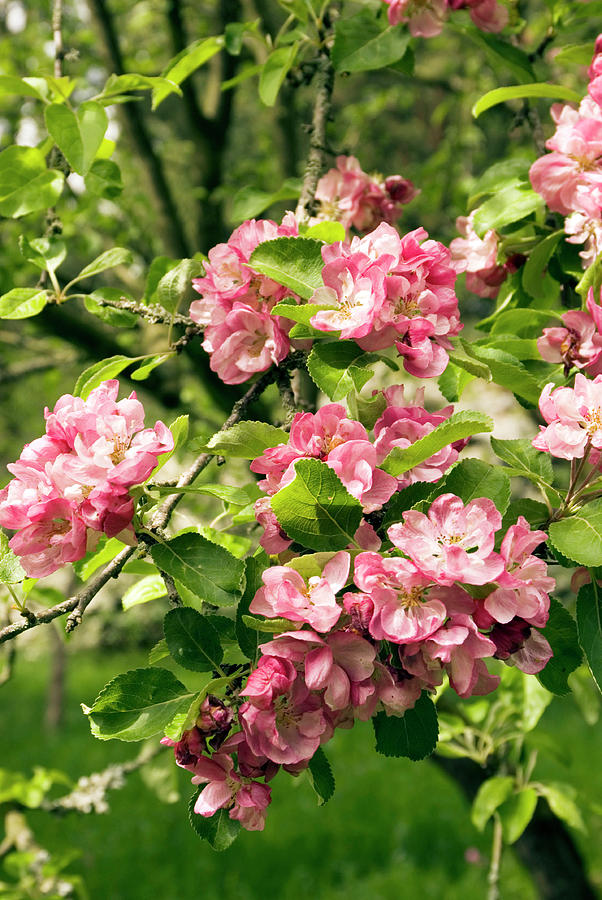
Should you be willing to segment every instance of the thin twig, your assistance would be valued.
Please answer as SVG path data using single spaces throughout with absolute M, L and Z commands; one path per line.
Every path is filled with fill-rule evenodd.
M 61 78 L 63 73 L 62 70 L 62 62 L 64 57 L 64 53 L 62 37 L 62 0 L 54 0 L 52 15 L 52 26 L 54 49 L 54 74 L 55 78 Z
M 492 843 L 492 849 L 490 865 L 488 876 L 488 891 L 487 900 L 499 900 L 500 895 L 499 890 L 500 864 L 503 845 L 503 836 L 500 816 L 496 813 L 494 815 L 494 827 Z
M 95 302 L 100 306 L 118 309 L 134 313 L 152 324 L 167 324 L 172 323 L 189 327 L 199 327 L 190 317 L 183 315 L 170 313 L 162 307 L 157 305 L 148 306 L 121 298 L 118 300 L 109 300 L 105 298 L 95 297 Z
M 323 49 L 320 53 L 314 78 L 316 89 L 316 95 L 312 123 L 310 145 L 301 194 L 296 211 L 296 218 L 300 223 L 306 222 L 309 217 L 314 201 L 318 181 L 326 165 L 327 148 L 326 131 L 327 123 L 331 113 L 332 105 L 332 95 L 334 83 L 334 71 L 327 48 Z

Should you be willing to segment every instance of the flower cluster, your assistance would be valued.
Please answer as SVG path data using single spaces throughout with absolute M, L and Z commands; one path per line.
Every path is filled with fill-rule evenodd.
M 295 479 L 295 463 L 300 459 L 314 458 L 325 462 L 337 475 L 350 494 L 360 501 L 366 514 L 380 509 L 396 491 L 416 481 L 436 482 L 455 461 L 467 441 L 462 440 L 449 445 L 397 479 L 378 468 L 394 447 L 404 449 L 429 433 L 452 414 L 454 408 L 450 406 L 431 414 L 422 405 L 423 391 L 418 392 L 413 405 L 405 402 L 403 386 L 395 386 L 384 391 L 385 409 L 375 424 L 373 441 L 361 423 L 348 418 L 343 406 L 335 403 L 324 406 L 316 413 L 298 413 L 292 421 L 288 442 L 269 449 L 251 463 L 251 470 L 266 477 L 258 484 L 269 496 L 257 501 L 255 508 L 257 521 L 265 528 L 261 543 L 268 553 L 277 554 L 290 546 L 291 540 L 282 532 L 267 499 Z M 364 520 L 355 536 L 356 543 L 367 549 L 379 549 L 380 542 L 371 525 Z
M 455 285 L 456 272 L 452 265 L 450 251 L 439 242 L 427 239 L 429 234 L 421 227 L 401 237 L 390 225 L 383 223 L 364 237 L 354 237 L 350 243 L 339 242 L 322 247 L 322 256 L 325 264 L 322 275 L 325 287 L 316 289 L 309 302 L 329 307 L 313 316 L 310 323 L 320 331 L 339 331 L 343 339 L 352 338 L 365 350 L 380 350 L 394 345 L 402 356 L 404 368 L 411 374 L 420 377 L 440 376 L 448 364 L 448 351 L 452 346 L 448 337 L 458 334 L 461 329 Z
M 494 299 L 509 273 L 514 272 L 525 259 L 519 255 L 514 255 L 501 264 L 497 262 L 499 237 L 495 230 L 489 229 L 481 239 L 474 229 L 474 211 L 467 217 L 461 216 L 456 219 L 456 227 L 462 236 L 450 241 L 451 263 L 458 274 L 466 271 L 466 285 L 469 290 L 482 297 Z
M 246 221 L 234 231 L 226 243 L 217 245 L 210 250 L 204 276 L 193 280 L 193 286 L 203 297 L 190 305 L 190 316 L 197 324 L 205 326 L 203 347 L 210 355 L 210 366 L 226 384 L 237 384 L 281 361 L 287 356 L 290 346 L 288 335 L 291 322 L 269 313 L 275 304 L 292 293 L 288 289 L 252 269 L 248 264 L 252 252 L 260 243 L 282 236 L 298 236 L 298 227 L 294 216 L 288 213 L 280 226 L 270 220 Z
M 145 481 L 157 464 L 158 455 L 173 450 L 173 435 L 161 421 L 152 428 L 144 428 L 144 410 L 134 392 L 126 399 L 117 402 L 119 383 L 114 379 L 103 383 L 84 400 L 67 394 L 58 400 L 52 412 L 45 410 L 46 434 L 26 445 L 19 459 L 7 467 L 14 477 L 0 493 L 0 525 L 16 532 L 9 543 L 28 575 L 38 577 L 49 575 L 66 563 L 81 559 L 102 533 L 129 541 L 132 535 L 133 501 L 128 492 L 129 488 Z
M 594 301 L 593 287 L 589 289 L 587 300 L 587 311 L 573 310 L 561 315 L 563 327 L 558 326 L 544 329 L 543 334 L 537 341 L 538 350 L 545 361 L 552 363 L 563 363 L 567 376 L 572 367 L 585 370 L 588 374 L 594 376 L 602 374 L 602 307 Z
M 540 427 L 540 433 L 532 442 L 533 446 L 556 457 L 569 460 L 581 458 L 589 454 L 590 462 L 597 460 L 602 449 L 602 374 L 597 375 L 592 381 L 579 372 L 575 377 L 574 387 L 555 387 L 553 383 L 547 384 L 541 395 L 539 403 L 540 412 L 548 425 Z
M 361 233 L 373 230 L 382 222 L 394 224 L 401 215 L 403 207 L 409 203 L 419 192 L 410 181 L 399 175 L 395 175 L 385 178 L 376 174 L 370 175 L 362 171 L 359 161 L 355 157 L 340 155 L 336 161 L 336 168 L 332 168 L 319 179 L 315 195 L 317 211 L 315 217 L 311 220 L 312 224 L 325 220 L 332 220 L 340 222 L 348 232 L 351 227 Z
M 533 530 L 522 516 L 505 534 L 499 553 L 493 549 L 502 518 L 490 499 L 476 499 L 466 504 L 450 493 L 436 498 L 427 515 L 412 509 L 404 514 L 404 522 L 390 526 L 391 552 L 334 553 L 314 575 L 301 557 L 288 565 L 276 565 L 263 572 L 263 584 L 250 604 L 250 612 L 270 618 L 285 617 L 293 627 L 261 645 L 259 662 L 239 691 L 243 700 L 235 713 L 215 700 L 206 700 L 194 728 L 173 744 L 177 762 L 192 772 L 194 783 L 207 785 L 196 801 L 195 812 L 208 817 L 223 807 L 248 830 L 262 829 L 270 794 L 268 783 L 280 766 L 295 775 L 304 769 L 320 746 L 331 738 L 336 728 L 351 728 L 356 719 L 367 720 L 380 711 L 401 717 L 423 694 L 441 684 L 445 674 L 460 697 L 490 693 L 500 681 L 487 670 L 485 658 L 502 659 L 532 674 L 541 670 L 552 653 L 539 629 L 548 619 L 549 592 L 554 586 L 544 562 L 532 553 L 547 535 Z M 483 599 L 475 599 L 468 589 L 487 584 L 491 588 Z
M 550 209 L 567 217 L 565 227 L 569 243 L 586 244 L 581 255 L 586 266 L 592 263 L 602 248 L 602 34 L 596 40 L 594 57 L 589 72 L 588 94 L 576 109 L 568 104 L 554 104 L 550 110 L 556 126 L 555 134 L 545 144 L 552 152 L 540 158 L 531 166 L 530 175 L 532 186 L 543 198 Z
M 440 34 L 449 12 L 467 8 L 474 24 L 481 30 L 492 33 L 499 32 L 507 25 L 509 19 L 508 8 L 496 0 L 383 0 L 388 6 L 388 18 L 391 26 L 407 22 L 412 36 L 429 38 Z

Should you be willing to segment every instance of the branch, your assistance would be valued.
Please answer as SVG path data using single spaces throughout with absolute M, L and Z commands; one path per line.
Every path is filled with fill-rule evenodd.
M 37 614 L 27 608 L 22 614 L 26 620 L 12 624 L 0 630 L 0 644 L 11 639 L 37 625 L 47 624 L 65 613 L 71 613 L 66 624 L 66 631 L 70 632 L 80 623 L 87 607 L 101 589 L 113 578 L 118 577 L 127 562 L 140 549 L 147 546 L 149 538 L 145 536 L 137 545 L 125 547 L 109 565 L 77 594 L 58 604 Z M 280 367 L 273 367 L 262 375 L 235 404 L 230 415 L 226 420 L 219 431 L 229 428 L 244 417 L 250 405 L 261 396 L 268 386 L 275 382 L 282 371 L 298 368 L 305 360 L 306 354 L 299 350 L 288 357 Z M 167 525 L 176 507 L 184 495 L 180 493 L 171 495 L 156 509 L 147 532 L 159 536 Z M 189 486 L 211 461 L 216 454 L 202 453 L 178 479 L 177 487 Z
M 64 53 L 62 37 L 62 0 L 54 0 L 52 15 L 52 26 L 54 49 L 54 77 L 58 78 L 62 77 L 62 62 L 64 57 Z
M 155 150 L 142 113 L 137 102 L 121 104 L 121 108 L 133 142 L 147 170 L 148 179 L 154 192 L 163 217 L 168 225 L 171 246 L 177 256 L 186 258 L 191 256 L 189 243 L 169 184 L 167 180 L 162 160 Z M 124 62 L 114 22 L 105 0 L 89 0 L 102 31 L 106 47 L 113 69 L 117 75 L 125 74 Z
M 316 85 L 316 96 L 311 129 L 310 147 L 303 182 L 301 194 L 296 211 L 296 217 L 299 223 L 305 222 L 309 217 L 315 198 L 315 193 L 319 178 L 325 168 L 327 155 L 326 138 L 326 132 L 327 122 L 330 116 L 332 107 L 332 95 L 334 83 L 334 70 L 327 50 L 323 49 L 320 53 L 314 78 Z
M 179 314 L 172 314 L 159 305 L 147 306 L 122 298 L 118 300 L 109 300 L 99 296 L 94 298 L 96 303 L 100 306 L 119 309 L 134 313 L 152 324 L 170 324 L 183 325 L 189 327 L 198 327 L 192 318 Z M 203 329 L 199 329 L 198 334 Z

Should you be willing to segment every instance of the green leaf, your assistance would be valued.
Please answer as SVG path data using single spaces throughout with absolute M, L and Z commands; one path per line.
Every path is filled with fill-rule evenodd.
M 537 381 L 518 359 L 505 351 L 495 348 L 472 344 L 462 341 L 466 354 L 487 364 L 491 372 L 492 380 L 497 384 L 510 390 L 517 396 L 522 398 L 533 405 L 537 404 L 541 393 L 541 389 Z
M 189 424 L 189 415 L 186 414 L 179 417 L 171 423 L 169 427 L 174 439 L 174 446 L 172 450 L 159 455 L 157 465 L 153 471 L 153 477 L 186 442 L 188 436 Z
M 266 449 L 288 442 L 288 435 L 284 430 L 263 422 L 244 421 L 236 424 L 227 429 L 218 432 L 205 444 L 193 442 L 193 449 L 205 449 L 211 453 L 229 458 L 239 458 L 252 460 L 262 455 Z
M 491 446 L 496 455 L 515 469 L 520 470 L 531 480 L 539 483 L 552 484 L 554 476 L 551 459 L 549 454 L 536 450 L 529 438 L 522 439 L 502 440 L 491 437 Z
M 313 550 L 339 550 L 353 542 L 355 533 L 362 519 L 362 508 L 360 502 L 351 496 L 333 471 L 324 463 L 315 459 L 302 459 L 295 463 L 295 480 L 271 497 L 271 505 L 280 525 L 290 538 Z
M 9 584 L 21 583 L 26 578 L 26 574 L 22 568 L 18 558 L 10 548 L 8 537 L 0 529 L 0 583 Z
M 113 248 L 101 254 L 85 267 L 81 270 L 79 274 L 69 282 L 65 289 L 66 290 L 72 285 L 76 283 L 106 270 L 117 267 L 121 265 L 131 265 L 133 257 L 131 251 L 123 248 Z
M 547 236 L 539 243 L 535 247 L 531 252 L 522 270 L 522 284 L 527 293 L 531 296 L 536 299 L 541 295 L 541 280 L 548 263 L 563 235 L 563 231 L 557 231 Z
M 80 175 L 85 175 L 89 170 L 103 140 L 108 124 L 107 113 L 102 105 L 94 101 L 86 101 L 74 112 L 63 103 L 52 103 L 45 108 L 45 119 L 48 132 L 67 160 L 72 169 Z
M 350 417 L 362 423 L 367 430 L 371 430 L 386 408 L 386 400 L 383 393 L 379 392 L 372 397 L 364 397 L 355 391 L 351 391 L 347 397 L 347 403 Z
M 167 353 L 151 356 L 148 360 L 138 367 L 130 374 L 130 378 L 135 381 L 141 381 L 146 380 L 155 369 L 167 361 L 173 358 L 173 351 L 168 351 Z
M 74 395 L 87 399 L 91 391 L 97 387 L 104 381 L 115 377 L 131 364 L 143 358 L 144 357 L 137 357 L 133 358 L 117 355 L 94 364 L 82 372 L 77 381 L 74 390 Z
M 483 203 L 475 212 L 473 222 L 475 231 L 481 238 L 490 229 L 499 230 L 510 224 L 518 221 L 533 213 L 544 206 L 542 199 L 527 182 L 516 182 L 508 185 L 496 193 Z
M 500 806 L 512 794 L 514 787 L 514 778 L 510 776 L 493 776 L 484 781 L 480 786 L 474 799 L 471 811 L 471 821 L 479 831 L 483 831 L 488 821 Z
M 279 190 L 275 192 L 266 192 L 252 186 L 245 186 L 236 193 L 232 201 L 232 209 L 231 216 L 234 221 L 241 221 L 253 218 L 259 215 L 269 207 L 276 203 L 287 200 L 298 199 L 302 185 L 300 179 L 291 178 L 285 180 Z
M 194 812 L 194 807 L 200 791 L 193 794 L 189 804 L 189 819 L 191 826 L 197 835 L 203 840 L 207 840 L 214 850 L 219 851 L 226 850 L 237 837 L 240 830 L 240 822 L 229 817 L 228 809 L 219 809 L 212 817 L 205 817 Z
M 573 63 L 582 66 L 588 66 L 592 58 L 592 41 L 581 44 L 570 44 L 564 47 L 554 51 L 554 63 L 562 62 L 563 63 Z
M 287 318 L 304 326 L 310 329 L 307 335 L 324 338 L 324 334 L 315 329 L 311 325 L 311 320 L 318 312 L 336 308 L 335 305 L 304 303 L 298 304 L 291 298 L 286 298 L 274 306 L 271 311 L 271 315 Z
M 85 181 L 86 187 L 91 194 L 109 199 L 115 199 L 123 192 L 123 183 L 119 167 L 114 161 L 107 159 L 95 159 L 85 177 Z
M 510 479 L 502 467 L 490 465 L 478 459 L 469 458 L 462 461 L 453 468 L 439 488 L 437 493 L 451 493 L 460 497 L 465 504 L 476 498 L 488 498 L 492 500 L 499 512 L 503 515 L 508 506 L 510 495 Z
M 212 58 L 224 45 L 224 37 L 220 35 L 197 40 L 188 46 L 172 59 L 161 75 L 161 83 L 154 85 L 152 93 L 152 110 L 156 109 L 168 95 L 174 92 L 180 93 L 178 86 L 197 69 Z
M 381 28 L 370 10 L 363 10 L 351 17 L 337 20 L 335 27 L 335 39 L 331 54 L 331 59 L 336 72 L 357 72 L 377 69 L 391 65 L 404 57 L 409 41 L 408 31 L 395 27 Z
M 259 81 L 259 96 L 263 104 L 267 106 L 273 106 L 285 77 L 292 66 L 298 49 L 298 44 L 294 43 L 289 46 L 279 48 L 271 52 L 262 68 Z
M 169 656 L 169 651 L 165 639 L 162 639 L 153 646 L 149 652 L 148 661 L 149 666 L 153 665 L 157 662 Z
M 548 521 L 549 515 L 548 509 L 545 504 L 530 498 L 522 498 L 520 499 L 511 501 L 503 517 L 501 532 L 504 534 L 512 524 L 516 524 L 518 517 L 522 515 L 529 523 L 532 529 L 538 530 Z
M 321 221 L 314 225 L 307 227 L 304 231 L 303 236 L 324 242 L 328 244 L 345 241 L 346 237 L 346 232 L 344 227 L 340 222 L 334 221 Z
M 468 201 L 468 208 L 472 208 L 482 197 L 495 192 L 511 183 L 515 183 L 518 181 L 527 182 L 529 170 L 533 162 L 532 158 L 520 158 L 506 159 L 492 165 L 477 179 L 474 191 Z
M 86 296 L 84 300 L 84 305 L 86 309 L 90 313 L 113 327 L 132 327 L 137 323 L 138 319 L 137 315 L 126 310 L 103 305 L 100 301 L 106 300 L 112 302 L 130 298 L 121 291 L 115 288 L 111 288 L 103 287 Z
M 602 253 L 599 253 L 595 260 L 585 271 L 575 288 L 575 290 L 584 301 L 590 289 L 592 289 L 596 298 L 599 294 L 602 283 Z
M 166 596 L 166 587 L 162 577 L 158 574 L 154 574 L 145 577 L 130 587 L 124 594 L 122 598 L 122 608 L 126 611 L 134 606 L 142 604 Z
M 0 216 L 17 217 L 53 206 L 60 195 L 64 185 L 64 174 L 56 169 L 47 169 L 44 155 L 36 148 L 17 146 L 10 146 L 0 154 Z
M 207 484 L 203 485 L 183 487 L 157 486 L 152 486 L 149 491 L 153 494 L 164 495 L 168 495 L 176 493 L 185 493 L 207 495 L 215 497 L 225 502 L 240 506 L 246 506 L 263 495 L 260 490 L 256 485 L 250 485 L 247 487 L 238 487 L 222 484 Z
M 0 318 L 5 319 L 22 319 L 34 316 L 40 313 L 47 304 L 49 295 L 47 291 L 34 288 L 15 288 L 0 297 Z
M 538 785 L 539 794 L 546 799 L 551 810 L 555 816 L 565 822 L 569 826 L 579 830 L 585 832 L 586 830 L 579 808 L 576 802 L 577 792 L 572 785 L 560 782 L 549 782 Z
M 178 536 L 164 543 L 152 545 L 151 555 L 157 567 L 179 581 L 197 597 L 208 603 L 220 606 L 234 605 L 240 598 L 245 564 L 223 548 L 214 544 L 196 533 L 187 533 Z
M 381 465 L 382 469 L 392 475 L 397 477 L 423 462 L 448 445 L 454 442 L 482 432 L 489 432 L 493 430 L 493 421 L 486 414 L 470 411 L 463 411 L 454 414 L 444 422 L 434 428 L 431 432 L 404 449 L 395 448 L 390 452 Z
M 39 100 L 45 100 L 48 93 L 48 88 L 45 80 L 40 78 L 19 78 L 14 76 L 0 75 L 0 95 L 9 94 L 32 97 Z
M 528 56 L 525 52 L 508 41 L 493 34 L 485 33 L 472 24 L 460 24 L 450 21 L 446 27 L 466 35 L 472 41 L 483 49 L 489 58 L 496 73 L 501 64 L 513 72 L 520 81 L 533 82 L 536 76 Z
M 192 279 L 202 275 L 204 271 L 202 261 L 194 259 L 183 259 L 173 268 L 168 271 L 159 281 L 156 291 L 156 300 L 167 312 L 176 313 L 182 301 L 191 290 Z
M 420 760 L 430 755 L 436 747 L 438 735 L 437 713 L 434 705 L 427 693 L 423 692 L 413 708 L 406 711 L 402 717 L 388 716 L 381 711 L 372 720 L 376 738 L 376 751 L 386 756 L 407 757 L 413 760 Z
M 263 586 L 262 573 L 268 564 L 267 556 L 263 553 L 258 556 L 249 557 L 245 561 L 245 589 L 237 608 L 235 628 L 237 640 L 242 651 L 252 662 L 256 659 L 259 640 L 258 632 L 249 627 L 244 620 L 249 612 L 249 607 L 258 589 Z
M 537 725 L 542 715 L 553 699 L 553 694 L 543 687 L 538 680 L 520 672 L 523 689 L 522 722 L 523 727 L 526 732 L 533 730 Z M 514 669 L 515 673 L 521 670 Z
M 454 403 L 458 401 L 467 385 L 474 380 L 474 376 L 467 371 L 464 366 L 456 366 L 450 361 L 445 370 L 438 378 L 438 386 L 440 391 L 447 401 Z M 490 372 L 487 380 L 491 379 Z
M 507 309 L 499 315 L 492 324 L 491 334 L 514 334 L 520 337 L 527 337 L 536 338 L 540 336 L 543 328 L 552 321 L 560 322 L 560 311 L 551 310 L 519 309 Z
M 526 84 L 514 85 L 497 88 L 488 92 L 479 99 L 472 109 L 472 114 L 476 119 L 485 111 L 496 105 L 513 99 L 534 98 L 548 98 L 570 102 L 579 103 L 582 97 L 574 91 L 564 86 L 545 83 Z
M 23 256 L 41 270 L 55 271 L 59 267 L 66 257 L 67 252 L 64 241 L 53 237 L 29 240 L 22 234 L 19 239 L 19 248 Z
M 333 341 L 314 345 L 307 362 L 307 369 L 312 379 L 321 391 L 333 401 L 342 400 L 354 387 L 358 392 L 373 377 L 374 371 L 367 366 L 379 360 L 378 355 L 361 350 L 354 341 Z
M 323 750 L 320 746 L 308 763 L 308 770 L 312 786 L 318 797 L 318 805 L 322 806 L 333 796 L 335 788 L 335 782 L 330 764 Z
M 422 482 L 414 482 L 402 490 L 396 492 L 387 503 L 385 507 L 385 514 L 381 528 L 385 531 L 393 524 L 400 523 L 404 512 L 416 507 L 420 508 L 436 491 L 436 485 L 432 483 Z
M 101 93 L 97 95 L 94 99 L 106 106 L 115 103 L 129 101 L 135 98 L 128 96 L 130 91 L 163 89 L 166 97 L 172 91 L 181 95 L 181 89 L 171 80 L 158 76 L 146 76 L 135 73 L 127 73 L 122 75 L 110 75 Z
M 242 623 L 249 629 L 256 632 L 262 632 L 266 634 L 278 634 L 296 629 L 296 624 L 288 619 L 279 617 L 263 619 L 246 614 L 242 616 Z
M 579 641 L 584 653 L 593 677 L 598 687 L 602 692 L 602 602 L 600 596 L 600 590 L 596 580 L 591 583 L 583 585 L 579 591 L 576 610 Z M 595 579 L 595 573 L 592 574 Z
M 543 630 L 543 634 L 552 648 L 553 656 L 542 671 L 536 677 L 546 689 L 555 694 L 562 695 L 569 693 L 568 675 L 580 665 L 582 658 L 582 653 L 578 640 L 577 626 L 574 620 L 567 610 L 554 597 L 550 597 L 550 606 L 548 622 Z
M 532 818 L 537 804 L 538 797 L 534 787 L 526 787 L 511 795 L 499 808 L 498 813 L 501 819 L 503 839 L 506 844 L 513 844 L 522 834 Z
M 323 244 L 319 241 L 308 238 L 280 237 L 260 244 L 250 256 L 250 264 L 254 270 L 289 288 L 304 299 L 309 299 L 317 289 L 323 286 L 321 273 L 324 265 L 321 252 Z
M 602 499 L 598 499 L 588 503 L 572 515 L 551 524 L 549 530 L 551 542 L 562 554 L 580 565 L 592 567 L 602 566 Z
M 164 621 L 164 632 L 170 654 L 177 663 L 186 669 L 199 672 L 213 671 L 218 668 L 223 658 L 223 652 L 218 633 L 209 620 L 194 609 L 187 607 L 180 607 L 169 611 L 166 615 Z
M 125 741 L 139 741 L 153 736 L 163 730 L 179 711 L 187 709 L 193 696 L 169 670 L 158 668 L 138 668 L 117 676 L 104 687 L 90 708 L 82 704 L 83 711 L 89 718 L 92 734 L 102 740 L 119 739 Z

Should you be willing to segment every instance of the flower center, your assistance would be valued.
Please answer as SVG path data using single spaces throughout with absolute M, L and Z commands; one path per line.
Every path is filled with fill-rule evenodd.
M 398 597 L 400 606 L 404 609 L 410 609 L 421 605 L 424 592 L 424 588 L 416 586 L 408 591 L 403 591 Z
M 113 451 L 110 455 L 110 458 L 115 466 L 124 460 L 126 452 L 129 448 L 131 442 L 131 438 L 115 438 Z
M 599 407 L 587 412 L 584 417 L 585 425 L 585 429 L 590 439 L 598 431 L 602 428 L 602 412 Z

